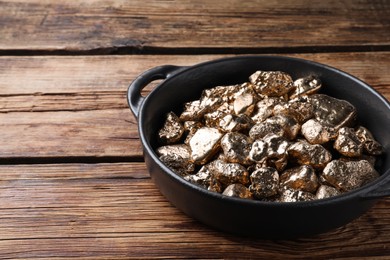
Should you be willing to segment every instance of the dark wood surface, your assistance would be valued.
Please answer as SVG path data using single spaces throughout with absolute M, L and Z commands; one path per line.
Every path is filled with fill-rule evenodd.
M 304 58 L 339 68 L 365 81 L 390 101 L 390 1 L 278 1 L 74 1 L 65 2 L 35 0 L 0 1 L 0 259 L 32 258 L 65 259 L 73 257 L 88 259 L 148 259 L 152 258 L 251 259 L 390 259 L 390 198 L 383 198 L 368 212 L 345 226 L 317 236 L 292 240 L 262 240 L 239 237 L 214 230 L 188 217 L 169 204 L 153 184 L 145 167 L 137 131 L 137 123 L 127 106 L 126 91 L 129 84 L 135 77 L 149 68 L 164 64 L 189 65 L 222 57 L 251 54 L 283 55 Z

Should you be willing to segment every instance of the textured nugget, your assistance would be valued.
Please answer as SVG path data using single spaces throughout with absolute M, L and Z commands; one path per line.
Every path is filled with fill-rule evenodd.
M 286 167 L 287 163 L 287 150 L 289 143 L 284 137 L 273 134 L 266 135 L 262 140 L 256 140 L 252 145 L 252 147 L 249 153 L 249 157 L 253 162 L 259 163 L 265 166 L 270 166 L 275 168 L 280 171 Z
M 227 116 L 231 116 L 232 115 L 228 112 L 219 110 L 215 110 L 215 111 L 208 113 L 204 115 L 204 120 L 205 124 L 207 127 L 218 128 L 220 124 L 221 120 L 223 120 L 223 118 Z
M 284 202 L 295 202 L 306 201 L 310 201 L 315 199 L 315 195 L 309 192 L 301 191 L 302 190 L 286 189 L 282 189 L 281 192 L 279 199 L 279 201 Z
M 249 132 L 249 136 L 253 139 L 260 139 L 264 138 L 267 134 L 274 134 L 280 136 L 284 136 L 285 132 L 282 126 L 276 122 L 273 122 L 265 121 L 256 124 L 251 128 Z
M 307 192 L 315 193 L 319 185 L 319 182 L 317 176 L 313 167 L 306 165 L 288 169 L 283 172 L 280 177 L 280 185 L 292 189 L 299 190 Z
M 269 117 L 273 115 L 273 110 L 274 106 L 283 102 L 284 102 L 281 98 L 277 97 L 265 97 L 265 98 L 257 102 L 254 109 L 252 116 L 252 120 L 257 123 L 263 121 Z
M 331 161 L 332 157 L 331 153 L 327 150 L 321 145 L 317 144 L 313 145 L 304 140 L 299 140 L 301 141 L 296 142 L 289 146 L 288 151 L 289 156 L 297 161 L 301 165 L 310 165 L 316 169 L 323 168 Z
M 236 132 L 232 132 L 224 135 L 221 140 L 221 145 L 224 155 L 225 160 L 229 162 L 235 163 L 239 163 L 244 165 L 248 165 L 253 163 L 249 158 L 249 154 L 252 145 L 250 139 L 246 135 Z
M 237 115 L 231 114 L 227 114 L 220 119 L 218 123 L 218 129 L 219 129 L 224 132 L 240 132 L 249 130 L 253 125 L 253 123 L 252 119 L 248 116 L 244 114 Z
M 237 97 L 236 98 L 233 103 L 233 107 L 235 115 L 244 114 L 248 115 L 252 114 L 253 111 L 255 106 L 255 98 L 252 93 L 243 93 L 243 94 Z
M 248 189 L 252 192 L 255 197 L 260 199 L 270 197 L 278 194 L 279 182 L 279 175 L 276 169 L 271 167 L 263 167 L 254 171 L 250 176 L 251 184 Z
M 220 102 L 229 102 L 233 101 L 235 97 L 234 94 L 239 92 L 243 87 L 243 85 L 237 84 L 238 85 L 218 86 L 209 89 L 205 89 L 202 94 L 201 99 L 201 101 L 205 101 L 209 99 L 216 100 L 220 100 Z
M 176 155 L 186 160 L 189 160 L 190 158 L 191 152 L 189 146 L 188 146 L 184 144 L 177 144 L 173 145 L 170 145 L 162 146 L 156 149 L 156 152 L 158 156 L 165 156 L 172 155 Z
M 249 174 L 245 167 L 237 163 L 227 163 L 221 160 L 214 160 L 216 161 L 212 161 L 209 165 L 209 169 L 210 173 L 214 176 L 214 178 L 220 182 L 224 185 L 227 186 L 234 183 L 240 183 L 244 185 L 250 184 L 249 183 Z
M 279 71 L 257 71 L 249 77 L 250 82 L 254 85 L 255 91 L 259 94 L 269 96 L 274 96 L 278 97 L 286 95 L 293 87 L 293 82 L 291 76 L 286 73 Z
M 195 101 L 185 103 L 184 106 L 184 111 L 181 113 L 180 118 L 181 120 L 186 121 L 184 120 L 191 121 L 197 121 L 201 119 L 206 112 L 207 114 L 208 108 L 201 106 L 201 102 L 199 100 L 195 100 Z
M 331 186 L 326 185 L 322 185 L 317 189 L 316 196 L 315 194 L 316 199 L 322 199 L 332 197 L 340 194 L 342 193 L 335 188 Z
M 184 132 L 184 128 L 179 119 L 173 112 L 169 112 L 166 117 L 166 119 L 163 128 L 159 130 L 158 135 L 161 142 L 167 144 L 172 144 L 178 142 L 181 138 Z
M 326 182 L 339 190 L 343 192 L 352 190 L 358 188 L 367 183 L 379 177 L 379 175 L 377 172 L 369 162 L 365 160 L 355 161 L 350 161 L 334 160 L 329 163 L 325 167 L 321 176 Z
M 309 143 L 314 144 L 323 144 L 335 139 L 337 136 L 337 131 L 332 127 L 321 124 L 320 122 L 315 119 L 311 119 L 302 124 L 301 128 L 301 132 L 302 134 Z
M 184 179 L 190 182 L 198 185 L 208 190 L 220 193 L 221 191 L 222 193 L 222 186 L 213 176 L 210 172 L 208 168 L 208 165 L 204 165 L 196 174 L 190 175 L 188 175 L 184 176 Z
M 299 97 L 301 98 L 296 98 L 288 101 L 288 102 L 278 104 L 274 106 L 273 110 L 273 114 L 276 115 L 284 115 L 293 117 L 297 122 L 302 123 L 306 121 L 314 116 L 314 108 L 313 104 L 309 101 L 307 97 Z
M 266 119 L 265 122 L 273 124 L 277 124 L 280 125 L 284 132 L 283 136 L 284 136 L 290 140 L 291 140 L 295 139 L 298 134 L 300 130 L 300 124 L 294 119 L 296 118 L 286 115 L 277 115 Z
M 354 129 L 346 127 L 343 127 L 339 129 L 337 138 L 336 139 L 333 147 L 341 154 L 345 156 L 352 157 L 360 157 L 362 154 L 363 147 L 363 143 L 361 143 L 354 130 Z
M 372 155 L 379 155 L 383 153 L 383 148 L 381 144 L 375 140 L 371 132 L 366 128 L 362 126 L 358 126 L 360 127 L 356 130 L 356 135 L 357 137 L 363 145 L 364 150 L 369 154 Z
M 198 129 L 189 141 L 189 145 L 191 150 L 191 161 L 197 164 L 204 164 L 215 154 L 216 154 L 220 147 L 220 139 L 222 138 L 223 134 L 216 129 L 207 127 L 203 127 Z
M 346 100 L 342 100 L 335 98 L 322 94 L 315 94 L 310 96 L 309 100 L 313 104 L 314 108 L 314 118 L 322 124 L 325 125 L 334 127 L 338 129 L 344 126 L 349 126 L 354 124 L 356 119 L 356 108 Z
M 230 185 L 221 193 L 226 196 L 233 197 L 243 198 L 248 199 L 252 199 L 253 197 L 252 193 L 249 191 L 250 190 L 240 183 L 235 183 Z
M 304 95 L 309 95 L 318 92 L 322 85 L 321 81 L 317 76 L 311 75 L 313 76 L 303 77 L 305 78 L 300 78 L 294 81 L 293 85 L 295 89 L 294 90 L 290 97 L 291 99 Z
M 189 142 L 192 137 L 196 132 L 196 131 L 202 127 L 203 127 L 203 124 L 201 122 L 197 121 L 185 121 L 183 125 L 184 125 L 184 129 L 186 134 L 186 137 L 184 141 L 185 144 L 189 145 Z
M 166 155 L 163 155 L 158 158 L 169 168 L 173 171 L 182 176 L 188 175 L 193 173 L 195 169 L 195 165 L 188 160 L 188 158 L 184 158 L 177 154 L 170 154 Z

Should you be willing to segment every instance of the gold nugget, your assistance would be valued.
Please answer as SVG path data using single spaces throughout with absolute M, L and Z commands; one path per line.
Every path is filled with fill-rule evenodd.
M 273 114 L 276 115 L 284 115 L 293 117 L 297 122 L 302 123 L 306 121 L 314 116 L 314 107 L 312 103 L 310 103 L 307 97 L 300 97 L 287 101 L 289 102 L 280 103 L 274 106 L 273 110 Z
M 247 199 L 252 199 L 253 197 L 252 193 L 250 192 L 248 188 L 247 188 L 243 185 L 239 183 L 235 183 L 230 185 L 221 193 L 226 196 L 242 198 Z
M 284 202 L 293 202 L 306 201 L 310 201 L 315 199 L 315 195 L 312 194 L 312 193 L 299 190 L 289 189 L 282 189 L 281 192 L 279 199 L 279 201 Z
M 355 161 L 350 161 L 334 160 L 329 163 L 325 167 L 321 176 L 326 182 L 334 187 L 340 191 L 349 191 L 358 188 L 367 183 L 380 176 L 369 162 L 365 160 Z
M 322 146 L 317 144 L 313 145 L 304 140 L 299 141 L 294 143 L 288 147 L 288 152 L 289 156 L 297 161 L 301 165 L 309 165 L 317 169 L 323 168 L 331 161 L 332 157 L 331 153 Z
M 231 132 L 226 134 L 225 134 L 221 140 L 221 145 L 224 155 L 225 160 L 229 162 L 235 163 L 239 163 L 243 165 L 249 165 L 253 163 L 249 158 L 249 153 L 251 149 L 252 144 L 250 140 L 246 135 L 236 132 Z
M 316 199 L 322 199 L 332 197 L 340 194 L 342 193 L 335 188 L 331 186 L 325 185 L 321 185 L 318 189 L 315 196 Z
M 360 127 L 356 130 L 356 135 L 357 137 L 363 145 L 364 149 L 368 154 L 373 155 L 381 155 L 383 152 L 383 148 L 381 144 L 375 140 L 371 132 L 366 128 L 362 126 L 358 126 Z
M 234 183 L 240 183 L 246 186 L 249 182 L 249 174 L 245 167 L 237 163 L 228 163 L 220 160 L 216 160 L 212 162 L 211 162 L 209 166 L 209 170 L 216 180 L 227 186 Z
M 182 176 L 185 176 L 193 173 L 195 169 L 195 165 L 189 161 L 190 160 L 184 158 L 179 155 L 175 154 L 170 154 L 166 155 L 163 155 L 158 158 L 169 168 L 173 171 Z
M 198 129 L 189 141 L 189 145 L 191 150 L 191 161 L 197 164 L 203 164 L 207 163 L 210 158 L 216 153 L 220 147 L 220 142 L 219 142 L 223 135 L 216 129 L 207 127 L 203 127 Z
M 290 97 L 291 99 L 304 95 L 308 95 L 313 94 L 318 92 L 322 85 L 321 80 L 317 77 L 313 75 L 307 77 L 301 78 L 294 81 L 293 85 L 295 89 L 293 93 L 292 93 Z
M 270 197 L 278 194 L 279 182 L 279 175 L 276 169 L 271 167 L 261 167 L 253 172 L 250 176 L 251 184 L 249 187 L 249 189 L 255 197 L 260 199 Z
M 280 125 L 284 132 L 283 136 L 291 140 L 295 139 L 298 134 L 300 130 L 300 124 L 296 121 L 294 117 L 287 115 L 277 115 L 266 119 L 265 122 L 267 122 Z
M 160 141 L 165 144 L 172 144 L 178 142 L 181 138 L 184 132 L 184 128 L 176 114 L 170 111 L 167 115 L 166 120 L 162 129 L 158 132 L 159 138 Z
M 314 144 L 323 144 L 335 139 L 337 136 L 337 131 L 332 127 L 325 125 L 321 124 L 320 122 L 315 119 L 311 119 L 302 124 L 301 128 L 301 132 L 302 134 L 309 143 Z
M 286 95 L 293 87 L 293 82 L 291 76 L 286 73 L 278 71 L 257 71 L 249 77 L 250 82 L 254 85 L 254 88 L 257 93 L 263 95 L 280 97 Z
M 297 167 L 291 168 L 283 172 L 280 177 L 280 185 L 284 187 L 307 192 L 315 193 L 319 185 L 318 179 L 314 169 L 311 166 L 305 165 Z
M 362 154 L 363 147 L 363 143 L 361 143 L 354 130 L 354 129 L 346 127 L 343 127 L 339 129 L 337 138 L 336 139 L 333 147 L 341 154 L 345 156 L 352 157 L 360 157 Z
M 269 117 L 273 115 L 273 110 L 274 106 L 283 102 L 284 102 L 281 98 L 277 97 L 265 97 L 265 98 L 256 103 L 252 117 L 252 120 L 256 123 L 258 123 L 263 121 Z
M 309 100 L 313 104 L 314 108 L 314 118 L 322 124 L 324 125 L 331 126 L 338 129 L 344 126 L 350 126 L 354 124 L 356 119 L 356 109 L 353 105 L 346 101 L 334 98 L 327 95 L 321 94 L 315 94 L 310 96 Z

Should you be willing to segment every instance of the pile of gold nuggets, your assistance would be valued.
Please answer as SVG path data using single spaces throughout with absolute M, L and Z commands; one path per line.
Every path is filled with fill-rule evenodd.
M 168 113 L 163 126 L 157 134 L 161 146 L 155 150 L 162 162 L 173 171 L 188 181 L 204 188 L 227 196 L 266 201 L 288 202 L 307 201 L 331 197 L 358 188 L 380 176 L 374 168 L 376 157 L 382 153 L 383 149 L 366 127 L 357 124 L 355 107 L 347 101 L 334 98 L 324 94 L 317 94 L 322 84 L 318 77 L 310 76 L 293 80 L 289 74 L 279 71 L 258 71 L 249 76 L 249 81 L 239 85 L 219 86 L 204 90 L 199 100 L 195 100 L 184 104 L 183 112 L 179 116 L 172 112 Z

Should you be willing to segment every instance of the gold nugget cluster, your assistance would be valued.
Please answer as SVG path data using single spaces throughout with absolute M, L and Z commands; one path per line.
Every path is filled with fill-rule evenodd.
M 258 71 L 249 76 L 249 81 L 242 84 L 216 87 L 204 90 L 200 99 L 185 103 L 182 113 L 178 116 L 172 112 L 168 113 L 163 126 L 157 134 L 161 146 L 155 150 L 162 162 L 173 171 L 188 181 L 210 190 L 227 196 L 268 201 L 288 202 L 305 201 L 330 197 L 358 188 L 380 176 L 374 168 L 376 157 L 382 153 L 382 147 L 368 130 L 356 122 L 356 108 L 348 102 L 323 94 L 317 94 L 323 84 L 317 76 L 309 76 L 293 80 L 289 74 L 278 71 Z

